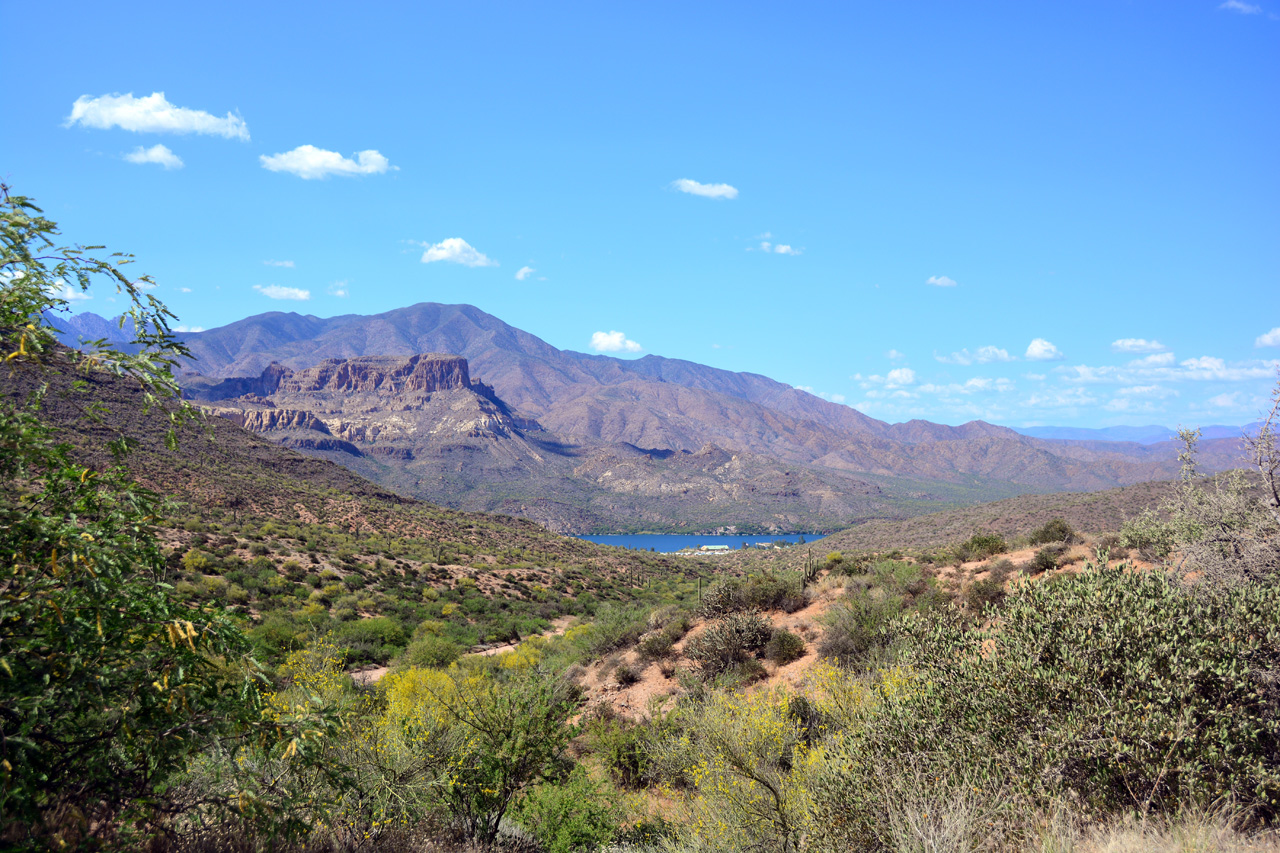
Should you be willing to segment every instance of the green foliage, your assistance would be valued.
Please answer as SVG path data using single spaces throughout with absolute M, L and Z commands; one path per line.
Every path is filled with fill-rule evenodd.
M 455 643 L 442 636 L 431 634 L 427 634 L 412 642 L 405 650 L 399 660 L 400 665 L 408 667 L 433 668 L 446 668 L 461 656 L 463 650 Z
M 0 819 L 11 843 L 69 845 L 124 813 L 148 809 L 167 777 L 213 737 L 230 732 L 256 715 L 255 667 L 247 660 L 247 639 L 225 615 L 178 604 L 170 595 L 166 564 L 151 524 L 160 513 L 158 497 L 136 486 L 120 466 L 94 471 L 75 461 L 42 422 L 42 392 L 26 404 L 0 403 L 0 523 L 0 752 Z M 95 260 L 84 247 L 52 248 L 56 229 L 30 202 L 0 187 L 0 355 L 13 371 L 80 370 L 87 376 L 103 366 L 137 381 L 146 405 L 175 424 L 193 415 L 178 400 L 169 368 L 185 350 L 169 336 L 166 309 L 120 271 L 126 255 Z M 43 316 L 64 308 L 63 283 L 84 288 L 98 276 L 123 294 L 137 350 L 126 355 L 102 345 L 88 355 L 58 349 Z M 126 440 L 113 444 L 118 455 L 128 450 Z
M 786 630 L 776 630 L 765 647 L 765 657 L 770 660 L 780 665 L 784 665 L 800 658 L 804 654 L 806 646 L 804 640 L 798 635 Z
M 810 599 L 804 588 L 803 577 L 795 574 L 778 575 L 772 574 L 756 574 L 745 579 L 727 578 L 719 581 L 704 593 L 700 612 L 704 617 L 713 618 L 744 610 L 753 610 L 795 612 L 808 604 Z
M 566 681 L 533 668 L 514 669 L 502 683 L 487 674 L 454 666 L 447 671 L 410 669 L 387 677 L 387 712 L 380 725 L 388 737 L 395 738 L 411 756 L 415 774 L 431 780 L 429 797 L 464 826 L 473 838 L 488 844 L 496 837 L 501 820 L 519 796 L 548 775 L 563 758 L 565 748 L 578 729 L 567 722 L 579 700 Z
M 1075 541 L 1076 535 L 1071 525 L 1061 518 L 1054 518 L 1030 533 L 1030 544 L 1035 545 L 1057 542 L 1071 544 Z
M 892 634 L 888 627 L 902 613 L 903 605 L 901 597 L 879 590 L 845 595 L 825 615 L 826 627 L 819 645 L 820 655 L 848 666 L 864 666 L 891 645 Z
M 997 534 L 988 534 L 976 533 L 958 546 L 958 558 L 964 562 L 986 559 L 997 554 L 1004 553 L 1008 550 L 1007 545 L 1003 537 Z
M 1091 566 L 1051 583 L 1020 584 L 1010 596 L 995 627 L 978 631 L 950 613 L 908 617 L 901 626 L 910 676 L 880 683 L 875 692 L 878 709 L 846 737 L 847 754 L 871 758 L 909 755 L 928 758 L 926 770 L 937 778 L 978 780 L 974 784 L 1007 783 L 1043 808 L 1059 797 L 1074 797 L 1094 813 L 1177 809 L 1180 803 L 1208 803 L 1228 796 L 1266 821 L 1276 816 L 1280 790 L 1280 698 L 1272 679 L 1280 664 L 1280 586 L 1258 584 L 1213 591 L 1189 589 L 1164 574 Z M 843 802 L 872 794 L 876 781 L 861 774 L 866 762 L 854 761 L 830 792 Z
M 1032 574 L 1038 574 L 1057 569 L 1065 550 L 1063 546 L 1049 546 L 1039 549 L 1033 557 L 1028 567 L 1028 571 Z
M 532 833 L 546 853 L 573 853 L 598 850 L 613 840 L 618 831 L 621 814 L 611 791 L 604 784 L 593 782 L 582 767 L 578 766 L 564 779 L 555 784 L 544 784 L 534 787 L 519 807 L 516 817 Z
M 614 677 L 616 681 L 620 686 L 625 687 L 632 685 L 638 682 L 640 677 L 639 673 L 632 667 L 626 664 L 618 664 L 614 671 Z
M 684 648 L 684 654 L 697 668 L 700 676 L 704 681 L 708 681 L 745 662 L 766 646 L 772 635 L 772 628 L 767 620 L 757 611 L 734 612 L 706 626 L 704 631 L 687 642 Z
M 980 617 L 987 615 L 993 608 L 998 607 L 1005 597 L 1005 586 L 1003 581 L 993 573 L 986 578 L 974 582 L 969 586 L 965 596 L 967 606 L 971 612 Z

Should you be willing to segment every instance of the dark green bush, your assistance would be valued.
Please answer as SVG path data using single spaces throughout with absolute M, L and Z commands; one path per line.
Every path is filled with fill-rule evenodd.
M 799 635 L 786 630 L 776 630 L 764 649 L 766 658 L 780 665 L 784 665 L 800 658 L 805 653 L 805 642 Z
M 1030 534 L 1030 544 L 1037 545 L 1056 542 L 1066 544 L 1072 544 L 1077 538 L 1074 529 L 1064 519 L 1054 518 Z
M 464 651 L 457 644 L 442 636 L 428 634 L 410 643 L 399 660 L 405 666 L 433 668 L 445 668 L 458 659 Z
M 690 640 L 685 647 L 684 654 L 697 668 L 703 680 L 709 680 L 740 664 L 765 647 L 772 635 L 772 627 L 758 612 L 748 611 L 731 614 L 708 625 L 704 632 Z
M 1190 588 L 1164 573 L 1087 565 L 1083 573 L 1061 576 L 1053 583 L 1022 584 L 1009 596 L 997 626 L 979 631 L 951 613 L 909 616 L 900 625 L 910 676 L 890 675 L 876 691 L 883 710 L 847 736 L 849 754 L 883 758 L 909 755 L 928 759 L 927 772 L 939 778 L 997 781 L 1043 808 L 1062 798 L 1076 799 L 1096 817 L 1149 808 L 1158 812 L 1230 800 L 1264 822 L 1280 817 L 1280 694 L 1274 679 L 1280 668 L 1280 584 L 1247 584 L 1218 589 Z M 878 780 L 861 778 L 854 767 L 827 793 L 844 808 Z
M 645 635 L 640 641 L 637 648 L 642 659 L 648 661 L 656 660 L 668 657 L 672 654 L 674 642 L 665 630 Z
M 972 536 L 958 547 L 958 558 L 965 562 L 985 559 L 1008 550 L 1007 545 L 1003 537 L 997 534 L 983 534 L 979 533 Z
M 827 626 L 819 645 L 819 654 L 845 665 L 863 665 L 878 652 L 887 648 L 891 642 L 890 623 L 902 612 L 902 600 L 896 596 L 863 592 L 845 596 L 829 610 L 826 619 Z
M 574 768 L 567 778 L 557 783 L 536 786 L 518 806 L 517 820 L 529 829 L 545 853 L 570 853 L 603 849 L 617 834 L 622 815 L 609 792 L 600 784 L 592 781 L 581 766 Z
M 966 605 L 970 611 L 979 616 L 984 616 L 993 608 L 998 606 L 1005 599 L 1005 590 L 1003 581 L 996 578 L 994 573 L 987 578 L 975 582 L 970 585 L 965 596 Z
M 1047 546 L 1037 551 L 1028 567 L 1028 571 L 1033 574 L 1038 574 L 1057 569 L 1060 564 L 1060 559 L 1065 552 L 1063 546 Z
M 614 671 L 614 678 L 620 686 L 625 687 L 632 685 L 638 682 L 640 678 L 639 673 L 632 667 L 626 664 L 619 664 Z

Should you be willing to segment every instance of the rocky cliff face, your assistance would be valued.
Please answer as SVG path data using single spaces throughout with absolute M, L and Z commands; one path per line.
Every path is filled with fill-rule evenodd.
M 363 394 L 372 393 L 382 396 L 404 395 L 453 390 L 471 390 L 472 386 L 467 359 L 455 355 L 419 354 L 406 359 L 386 356 L 366 356 L 349 359 L 327 359 L 313 367 L 297 371 L 286 371 L 273 393 L 280 395 L 328 393 Z

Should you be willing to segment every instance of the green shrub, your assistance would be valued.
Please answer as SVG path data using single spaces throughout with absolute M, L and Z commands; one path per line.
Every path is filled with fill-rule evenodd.
M 772 634 L 772 627 L 758 612 L 748 611 L 729 615 L 708 625 L 705 631 L 692 639 L 685 646 L 685 655 L 697 668 L 704 681 L 710 680 L 748 659 L 768 643 Z
M 445 668 L 458 659 L 463 651 L 458 645 L 446 638 L 435 634 L 426 634 L 409 644 L 400 658 L 400 665 L 405 666 L 436 668 Z
M 883 759 L 909 755 L 928 760 L 928 773 L 940 779 L 1000 780 L 1043 809 L 1062 798 L 1076 799 L 1094 816 L 1137 810 L 1167 811 L 1230 800 L 1265 822 L 1280 816 L 1280 694 L 1272 681 L 1280 666 L 1280 585 L 1247 584 L 1220 589 L 1190 588 L 1166 574 L 1089 565 L 1079 574 L 1062 576 L 1053 583 L 1020 584 L 1008 598 L 997 626 L 977 630 L 952 613 L 908 617 L 900 624 L 907 668 L 886 674 L 874 692 L 880 710 L 847 734 L 847 753 Z M 851 767 L 821 799 L 845 809 L 880 782 Z
M 1066 521 L 1060 518 L 1054 518 L 1030 534 L 1030 544 L 1035 545 L 1057 542 L 1065 544 L 1072 544 L 1077 538 L 1074 530 Z
M 606 786 L 592 781 L 584 769 L 578 765 L 560 784 L 543 784 L 533 788 L 518 808 L 516 819 L 532 833 L 546 853 L 574 853 L 603 849 L 617 834 L 621 815 L 612 792 Z
M 1061 546 L 1047 546 L 1037 551 L 1028 567 L 1029 573 L 1038 574 L 1057 569 L 1060 563 L 1060 559 L 1066 550 Z
M 891 640 L 890 623 L 902 612 L 902 600 L 896 596 L 863 592 L 845 596 L 828 611 L 825 619 L 827 626 L 819 645 L 819 655 L 834 660 L 843 665 L 864 665 L 879 652 L 889 647 Z
M 804 640 L 798 635 L 786 630 L 777 630 L 764 648 L 766 658 L 780 665 L 784 665 L 800 658 L 804 654 L 806 646 Z
M 640 641 L 637 648 L 642 660 L 651 661 L 666 658 L 672 654 L 674 642 L 665 630 L 645 635 Z
M 626 664 L 619 664 L 614 671 L 614 677 L 618 684 L 623 687 L 628 687 L 638 682 L 640 678 L 639 673 L 632 667 Z
M 979 533 L 972 536 L 958 547 L 958 558 L 965 562 L 986 559 L 997 554 L 1004 553 L 1008 550 L 1007 545 L 1003 537 L 997 534 L 983 534 Z
M 971 583 L 965 595 L 966 604 L 969 610 L 979 616 L 986 615 L 989 610 L 999 605 L 1005 597 L 1005 590 L 1003 581 L 999 579 L 993 574 L 987 578 Z

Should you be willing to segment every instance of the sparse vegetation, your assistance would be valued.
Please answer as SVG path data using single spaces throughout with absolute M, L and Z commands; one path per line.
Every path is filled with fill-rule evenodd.
M 510 519 L 447 511 L 403 500 L 344 473 L 216 426 L 178 456 L 149 418 L 191 417 L 172 396 L 166 314 L 110 266 L 64 249 L 48 270 L 31 253 L 53 229 L 28 206 L 5 195 L 4 263 L 28 274 L 4 281 L 0 333 L 13 380 L 0 407 L 0 464 L 10 488 L 0 499 L 0 841 L 7 849 L 356 851 L 520 848 L 552 852 L 605 849 L 820 851 L 1079 849 L 1116 840 L 1222 848 L 1280 824 L 1280 578 L 1274 562 L 1280 521 L 1272 417 L 1250 449 L 1257 476 L 1198 477 L 1193 433 L 1185 435 L 1184 476 L 1165 505 L 1109 539 L 1059 512 L 1012 531 L 967 519 L 963 531 L 940 544 L 833 550 L 816 571 L 808 553 L 802 570 L 748 554 L 770 570 L 720 575 L 698 605 L 694 571 L 713 565 L 591 547 Z M 54 346 L 42 320 L 54 277 L 81 273 L 110 276 L 139 311 L 142 351 L 98 356 L 153 396 L 154 412 L 145 417 L 129 384 Z M 1150 568 L 1092 562 L 1059 573 L 1068 545 L 1084 539 L 1104 550 L 1125 542 L 1170 562 Z M 1004 552 L 1025 542 L 1038 547 L 1024 577 Z M 654 687 L 664 682 L 646 709 L 608 699 Z M 356 685 L 347 670 L 390 665 L 381 682 Z M 90 394 L 109 408 L 88 424 L 75 418 Z M 794 683 L 760 683 L 785 664 Z M 138 480 L 178 498 L 167 505 Z

